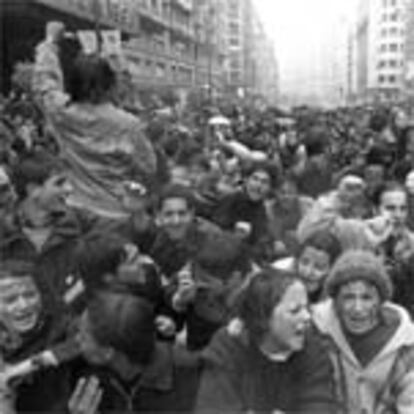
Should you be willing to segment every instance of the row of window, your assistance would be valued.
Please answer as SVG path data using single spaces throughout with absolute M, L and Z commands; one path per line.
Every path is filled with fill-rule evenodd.
M 396 83 L 398 79 L 396 75 L 389 75 L 387 76 L 383 75 L 379 75 L 378 78 L 378 83 L 382 84 L 385 83 L 394 84 Z
M 398 2 L 398 0 L 383 0 L 383 7 L 392 6 L 397 6 Z
M 378 68 L 392 68 L 403 67 L 404 65 L 404 61 L 400 60 L 391 59 L 389 60 L 382 60 L 378 62 Z
M 241 29 L 239 21 L 234 21 L 229 23 L 229 29 L 231 33 L 239 33 Z
M 231 37 L 230 36 L 229 41 L 230 46 L 234 46 L 235 47 L 240 46 L 240 38 L 238 37 Z
M 242 75 L 241 71 L 233 70 L 229 72 L 229 79 L 230 83 L 235 84 L 241 83 Z
M 404 44 L 392 43 L 388 44 L 384 44 L 380 45 L 380 52 L 388 52 L 386 51 L 394 52 L 403 51 L 404 49 Z
M 193 74 L 192 69 L 184 67 L 173 65 L 170 66 L 163 62 L 159 62 L 148 59 L 144 60 L 134 57 L 131 61 L 129 68 L 132 74 L 136 76 L 154 76 L 160 78 L 166 77 L 170 73 L 173 80 L 185 82 L 191 82 Z
M 397 27 L 392 27 L 388 29 L 387 28 L 383 28 L 381 31 L 381 37 L 394 36 L 399 35 L 403 36 L 405 33 L 404 29 L 400 29 Z
M 392 21 L 394 22 L 399 21 L 400 17 L 400 13 L 396 12 L 394 12 L 390 14 L 384 13 L 382 16 L 382 21 L 384 22 L 388 21 Z

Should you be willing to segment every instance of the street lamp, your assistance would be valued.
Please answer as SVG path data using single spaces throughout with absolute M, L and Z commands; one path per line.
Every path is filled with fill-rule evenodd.
M 216 14 L 216 10 L 214 5 L 210 4 L 208 11 L 208 26 L 207 24 L 208 42 L 207 44 L 208 48 L 208 95 L 210 104 L 212 103 L 213 93 L 213 50 L 214 42 L 213 44 L 214 25 Z
M 93 4 L 93 8 L 94 20 L 95 20 L 94 25 L 97 41 L 97 49 L 98 53 L 100 53 L 102 49 L 102 40 L 100 32 L 100 27 L 101 13 L 102 13 L 99 0 L 94 0 Z
M 200 39 L 200 30 L 201 26 L 199 22 L 195 22 L 194 25 L 194 86 L 196 90 L 198 86 L 198 62 L 199 48 L 198 50 Z

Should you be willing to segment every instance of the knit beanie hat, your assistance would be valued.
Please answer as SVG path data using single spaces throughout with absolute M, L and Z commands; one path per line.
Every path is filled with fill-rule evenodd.
M 376 287 L 382 300 L 385 301 L 390 299 L 392 295 L 392 284 L 382 260 L 369 251 L 359 250 L 350 250 L 342 254 L 333 267 L 325 283 L 325 287 L 327 294 L 331 297 L 335 298 L 341 286 L 354 281 L 364 281 L 373 285 Z

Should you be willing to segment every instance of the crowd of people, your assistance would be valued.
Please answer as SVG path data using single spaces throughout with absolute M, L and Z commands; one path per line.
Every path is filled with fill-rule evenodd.
M 118 75 L 103 56 L 85 54 L 66 39 L 64 24 L 49 22 L 44 40 L 36 49 L 30 93 L 17 90 L 2 101 L 0 111 L 0 410 L 1 414 L 40 413 L 100 414 L 113 413 L 181 413 L 410 414 L 414 413 L 414 135 L 414 126 L 404 105 L 360 107 L 325 110 L 303 107 L 287 112 L 274 107 L 223 104 L 195 110 L 136 112 L 113 98 Z

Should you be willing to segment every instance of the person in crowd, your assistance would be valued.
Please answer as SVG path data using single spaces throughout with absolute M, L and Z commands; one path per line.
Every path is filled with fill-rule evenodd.
M 387 154 L 387 162 L 386 166 L 387 170 L 391 167 L 396 158 L 397 152 L 397 144 L 396 127 L 393 131 L 392 118 L 392 114 L 390 108 L 379 108 L 374 111 L 371 117 L 369 124 L 370 129 L 374 132 L 375 141 L 378 145 L 383 146 Z
M 149 140 L 152 144 L 155 152 L 156 158 L 156 186 L 153 190 L 157 191 L 159 190 L 169 182 L 170 176 L 168 165 L 169 160 L 167 156 L 166 152 L 163 146 L 163 141 L 167 135 L 168 129 L 168 123 L 157 117 L 154 119 L 150 120 L 145 128 L 145 132 Z
M 324 287 L 325 281 L 328 276 L 333 265 L 342 252 L 342 247 L 340 241 L 327 229 L 316 231 L 305 239 L 298 248 L 295 257 L 291 257 L 274 262 L 272 266 L 283 271 L 295 272 L 305 285 L 308 294 L 309 302 L 312 305 L 321 301 L 324 299 Z
M 296 265 L 297 273 L 299 277 L 304 283 L 308 293 L 309 301 L 312 305 L 322 300 L 324 283 L 330 271 L 336 260 L 342 252 L 342 248 L 340 242 L 331 232 L 323 231 L 316 232 L 302 243 L 297 254 Z
M 408 203 L 409 197 L 406 189 L 401 184 L 394 182 L 388 182 L 379 190 L 377 201 L 377 216 L 372 219 L 367 221 L 371 239 L 375 239 L 376 249 L 385 261 L 394 285 L 394 301 L 408 308 L 411 312 L 414 308 L 414 298 L 412 292 L 413 281 L 412 258 L 414 254 L 414 236 L 408 226 Z
M 414 165 L 414 125 L 410 125 L 405 128 L 400 140 L 401 150 L 401 155 L 399 160 L 393 165 L 392 170 L 392 175 L 394 179 L 400 182 L 403 182 L 407 174 L 413 169 Z
M 406 188 L 401 184 L 394 182 L 387 182 L 379 189 L 376 200 L 377 214 L 373 219 L 367 221 L 368 227 L 377 237 L 377 247 L 386 260 L 390 262 L 397 261 L 404 261 L 413 253 L 414 245 L 414 236 L 407 227 L 408 213 L 408 194 Z
M 21 259 L 30 260 L 35 263 L 35 275 L 47 288 L 48 300 L 55 304 L 57 310 L 70 305 L 65 297 L 76 284 L 77 280 L 75 273 L 75 253 L 80 239 L 99 224 L 97 218 L 85 211 L 69 208 L 66 204 L 66 200 L 71 191 L 71 185 L 62 169 L 62 165 L 56 158 L 45 153 L 38 153 L 21 161 L 12 172 L 12 181 L 18 198 L 13 216 L 7 228 L 2 229 L 3 234 L 0 243 L 0 259 Z
M 48 413 L 64 412 L 66 408 L 64 398 L 70 389 L 70 372 L 64 367 L 39 372 L 11 380 L 8 376 L 9 368 L 26 359 L 65 340 L 67 336 L 68 327 L 67 318 L 57 315 L 49 305 L 42 286 L 34 276 L 35 267 L 33 262 L 18 260 L 1 261 L 0 272 L 0 312 L 1 334 L 0 344 L 2 364 L 0 371 L 1 382 L 0 393 L 0 412 L 5 413 L 31 413 L 35 412 Z
M 218 204 L 217 208 L 213 216 L 213 221 L 222 228 L 235 233 L 243 237 L 246 243 L 250 248 L 253 259 L 260 261 L 266 244 L 272 239 L 268 229 L 269 222 L 265 204 L 272 188 L 276 187 L 277 173 L 277 169 L 270 163 L 256 163 L 248 170 L 244 180 L 244 184 L 240 190 L 223 198 Z
M 81 55 L 75 59 L 70 79 L 71 85 L 66 95 L 57 83 L 50 80 L 56 78 L 59 67 L 50 65 L 40 71 L 44 76 L 35 77 L 34 90 L 40 96 L 45 110 L 58 136 L 61 154 L 66 163 L 68 171 L 73 187 L 73 193 L 68 201 L 75 206 L 87 209 L 98 215 L 108 218 L 124 218 L 126 215 L 120 202 L 123 190 L 122 183 L 126 180 L 140 181 L 147 185 L 153 185 L 156 168 L 156 157 L 153 147 L 144 134 L 142 125 L 139 119 L 123 110 L 114 106 L 111 102 L 111 91 L 115 87 L 116 79 L 114 71 L 106 60 L 97 55 Z M 55 46 L 49 49 L 50 54 L 55 53 L 58 61 L 58 41 L 61 31 L 53 33 L 48 41 Z M 35 65 L 35 74 L 43 63 L 38 61 Z M 65 98 L 56 98 L 61 95 Z
M 135 244 L 121 234 L 101 228 L 84 237 L 79 245 L 77 256 L 77 271 L 82 281 L 82 286 L 77 292 L 77 302 L 83 303 L 83 307 L 87 305 L 89 298 L 97 290 L 109 286 L 113 289 L 135 293 L 147 299 L 153 304 L 156 315 L 156 322 L 159 338 L 168 339 L 174 339 L 181 320 L 174 312 L 167 302 L 161 276 L 156 265 L 150 257 L 141 253 Z
M 59 44 L 64 34 L 65 26 L 62 22 L 56 21 L 51 21 L 47 23 L 46 28 L 45 39 L 36 47 L 35 54 L 35 64 L 32 82 L 36 92 L 40 97 L 44 94 L 58 90 L 63 91 L 64 89 L 64 77 L 59 57 Z
M 125 219 L 107 220 L 101 220 L 101 229 L 105 229 L 106 233 L 114 233 L 124 238 L 126 241 L 135 245 L 142 251 L 148 252 L 154 240 L 156 229 L 154 214 L 154 202 L 155 194 L 150 192 L 145 186 L 138 182 L 132 181 L 125 181 L 123 184 L 124 189 L 121 201 L 124 211 L 129 214 Z
M 378 191 L 389 178 L 389 169 L 391 168 L 392 158 L 386 146 L 383 144 L 376 143 L 371 147 L 366 155 L 365 167 L 363 169 L 363 177 L 366 183 L 366 193 L 368 200 L 372 205 L 375 204 L 375 198 Z
M 293 171 L 298 180 L 298 187 L 301 194 L 315 198 L 331 189 L 332 181 L 332 169 L 329 158 L 327 154 L 327 150 L 329 141 L 329 132 L 321 126 L 313 126 L 305 133 L 304 144 L 306 151 L 306 157 L 304 157 L 302 163 L 296 165 Z
M 114 291 L 109 288 L 96 290 L 90 299 L 86 309 L 80 320 L 77 338 L 84 361 L 75 373 L 76 386 L 67 404 L 70 414 L 104 414 L 118 412 L 173 412 L 188 413 L 192 411 L 198 383 L 200 364 L 197 356 L 187 354 L 185 350 L 168 342 L 160 342 L 156 340 L 155 312 L 153 304 L 143 297 L 127 292 Z
M 7 233 L 13 224 L 14 214 L 15 206 L 16 208 L 17 196 L 15 190 L 11 181 L 9 173 L 4 167 L 0 166 L 0 234 Z
M 305 147 L 301 141 L 293 120 L 288 120 L 288 125 L 283 126 L 285 130 L 279 135 L 278 151 L 283 167 L 284 171 L 288 172 L 294 170 L 296 166 L 304 162 L 304 160 L 306 157 L 306 151 Z
M 229 317 L 234 293 L 243 283 L 245 275 L 249 268 L 242 239 L 221 229 L 214 224 L 195 216 L 194 203 L 191 191 L 187 187 L 172 185 L 165 188 L 160 196 L 156 218 L 156 230 L 151 247 L 145 253 L 152 257 L 166 278 L 167 288 L 173 309 L 181 313 L 186 322 L 187 332 L 187 346 L 191 349 L 199 349 L 206 345 L 215 331 L 226 322 Z
M 344 250 L 351 248 L 373 248 L 374 245 L 366 231 L 366 227 L 360 216 L 361 209 L 363 206 L 363 201 L 365 185 L 363 180 L 359 176 L 350 175 L 342 178 L 339 183 L 337 189 L 319 197 L 309 211 L 298 224 L 297 231 L 297 236 L 299 243 L 303 243 L 304 240 L 317 230 L 329 230 L 339 239 Z
M 342 391 L 347 413 L 376 413 L 394 412 L 402 414 L 411 413 L 414 409 L 414 327 L 410 317 L 406 310 L 390 301 L 392 294 L 392 284 L 382 260 L 369 251 L 348 251 L 337 260 L 326 282 L 326 288 L 329 299 L 315 307 L 313 314 L 315 323 L 321 332 L 331 338 L 331 355 L 337 359 L 338 374 L 336 383 Z
M 408 197 L 408 226 L 411 231 L 414 231 L 414 170 L 410 170 L 406 176 L 404 181 L 404 185 L 407 191 Z
M 268 201 L 266 205 L 269 219 L 269 228 L 273 238 L 277 244 L 274 250 L 277 257 L 282 257 L 287 255 L 292 252 L 297 248 L 296 231 L 298 225 L 301 220 L 313 206 L 313 200 L 308 197 L 300 195 L 298 192 L 296 180 L 292 177 L 287 176 L 282 179 L 283 180 L 275 193 L 274 197 Z
M 290 274 L 282 273 L 274 269 L 265 269 L 254 276 L 240 298 L 238 315 L 242 323 L 238 330 L 224 328 L 216 334 L 208 348 L 203 352 L 204 367 L 197 399 L 195 413 L 238 413 L 253 412 L 270 413 L 274 412 L 293 413 L 338 413 L 339 408 L 333 384 L 333 369 L 323 341 L 318 333 L 310 324 L 306 288 L 302 282 Z
M 210 220 L 216 206 L 222 195 L 219 187 L 222 180 L 227 177 L 221 170 L 215 170 L 211 167 L 211 163 L 206 155 L 197 151 L 188 157 L 184 164 L 178 164 L 171 167 L 171 183 L 176 184 L 180 184 L 189 187 L 193 191 L 195 203 L 195 207 L 197 215 Z
M 365 183 L 363 179 L 355 175 L 348 175 L 341 178 L 338 183 L 337 187 L 333 190 L 318 197 L 314 204 L 309 217 L 316 217 L 312 220 L 322 220 L 326 217 L 337 216 L 344 218 L 360 218 L 360 212 L 363 207 L 364 199 Z

